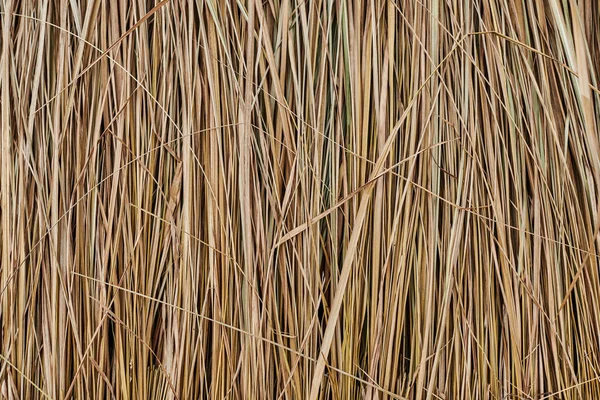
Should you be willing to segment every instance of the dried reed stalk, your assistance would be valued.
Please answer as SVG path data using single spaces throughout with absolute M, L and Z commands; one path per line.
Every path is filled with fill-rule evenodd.
M 0 396 L 4 399 L 419 399 L 600 399 L 600 159 L 599 130 L 600 5 L 596 0 L 239 0 L 1 0 L 1 55 Z

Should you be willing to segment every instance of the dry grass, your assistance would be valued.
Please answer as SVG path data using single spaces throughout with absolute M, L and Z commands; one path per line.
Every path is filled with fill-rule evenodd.
M 4 399 L 411 399 L 600 399 L 600 169 L 599 120 L 600 8 L 596 0 L 239 0 L 0 0 L 1 55 L 0 74 L 1 132 L 0 396 Z

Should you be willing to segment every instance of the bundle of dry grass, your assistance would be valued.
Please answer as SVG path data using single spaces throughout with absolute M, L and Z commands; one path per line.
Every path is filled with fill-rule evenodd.
M 81 0 L 1 0 L 0 81 L 1 131 L 0 397 L 8 399 L 444 399 L 600 399 L 600 168 L 599 119 L 600 11 L 596 0 L 309 0 Z

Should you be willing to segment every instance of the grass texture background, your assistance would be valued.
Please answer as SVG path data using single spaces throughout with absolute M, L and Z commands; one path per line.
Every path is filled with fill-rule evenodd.
M 0 396 L 4 399 L 505 399 L 600 399 L 600 169 L 599 120 L 600 11 L 595 0 L 0 0 L 1 197 L 0 202 Z

